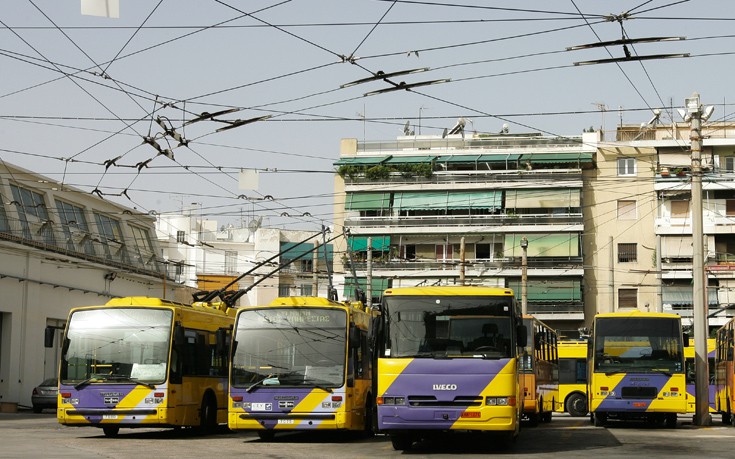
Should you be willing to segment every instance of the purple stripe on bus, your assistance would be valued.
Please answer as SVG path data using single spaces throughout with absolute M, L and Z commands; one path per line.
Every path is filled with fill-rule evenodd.
M 478 396 L 495 377 L 508 363 L 510 359 L 493 360 L 471 359 L 452 359 L 448 360 L 436 359 L 414 359 L 383 393 L 378 395 L 386 396 L 433 395 L 439 400 L 453 400 L 457 395 L 468 396 Z
M 605 398 L 596 410 L 602 412 L 609 411 L 622 412 L 626 411 L 633 412 L 643 412 L 647 411 L 653 399 L 639 398 L 622 398 L 622 387 L 656 387 L 656 397 L 663 387 L 664 387 L 672 377 L 661 374 L 626 374 L 617 386 L 610 390 L 616 394 L 614 398 L 609 396 Z M 633 403 L 639 404 L 643 402 L 644 406 L 633 406 Z M 678 397 L 683 397 L 686 395 L 680 392 Z

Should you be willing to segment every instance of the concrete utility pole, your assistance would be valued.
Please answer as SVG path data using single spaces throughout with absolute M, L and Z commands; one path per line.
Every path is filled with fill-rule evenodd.
M 528 242 L 527 237 L 523 236 L 520 243 L 522 250 L 522 269 L 521 290 L 521 294 L 522 314 L 526 315 L 528 311 L 527 306 L 527 254 Z
M 366 268 L 367 272 L 366 277 L 366 304 L 366 308 L 368 309 L 372 307 L 372 237 L 367 237 L 367 264 Z
M 702 141 L 700 132 L 702 119 L 707 119 L 713 110 L 708 107 L 705 114 L 700 103 L 700 96 L 696 92 L 686 99 L 686 111 L 683 115 L 685 121 L 690 121 L 691 163 L 691 193 L 693 252 L 692 274 L 693 278 L 693 305 L 695 349 L 695 408 L 694 425 L 703 426 L 711 425 L 711 416 L 709 412 L 709 379 L 707 351 L 708 325 L 708 310 L 706 290 L 706 274 L 704 268 L 704 252 L 701 155 Z

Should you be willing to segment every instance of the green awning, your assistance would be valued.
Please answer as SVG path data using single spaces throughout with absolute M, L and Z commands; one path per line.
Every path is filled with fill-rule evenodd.
M 475 163 L 481 155 L 477 154 L 475 155 L 443 155 L 436 158 L 436 162 L 447 163 Z
M 346 194 L 345 210 L 373 210 L 388 209 L 390 206 L 390 193 L 360 192 Z
M 527 254 L 528 257 L 576 257 L 580 256 L 579 240 L 579 233 L 532 233 L 525 235 L 528 241 Z M 523 234 L 506 234 L 504 245 L 504 257 L 522 257 L 522 249 L 520 245 Z
M 567 189 L 559 189 L 544 188 L 540 189 L 524 189 L 510 190 L 506 191 L 505 202 L 506 208 L 511 208 L 515 209 L 522 208 L 561 208 L 580 207 L 581 203 L 581 190 L 569 188 Z
M 372 294 L 373 298 L 382 296 L 382 292 L 388 288 L 389 279 L 385 278 L 374 278 L 372 280 Z M 344 298 L 346 300 L 354 299 L 355 279 L 351 277 L 345 277 Z M 367 295 L 367 279 L 363 277 L 357 277 L 357 283 Z
M 389 250 L 390 242 L 390 236 L 371 236 L 371 242 L 372 250 L 384 252 Z M 368 237 L 364 236 L 356 236 L 349 239 L 349 245 L 351 250 L 359 252 L 360 251 L 366 251 L 368 246 Z
M 310 243 L 301 243 L 283 242 L 280 244 L 281 258 L 284 259 L 294 259 L 308 252 L 314 248 L 314 244 Z M 303 257 L 304 259 L 307 257 L 314 256 L 310 254 Z M 289 252 L 283 253 L 286 249 Z
M 388 156 L 370 157 L 349 157 L 341 158 L 334 163 L 332 163 L 336 166 L 347 165 L 373 165 L 380 164 L 392 157 L 389 154 Z
M 477 162 L 514 162 L 518 160 L 521 156 L 520 154 L 487 154 L 485 155 L 481 155 Z
M 443 191 L 438 192 L 400 192 L 394 194 L 394 208 L 401 210 L 432 209 L 445 209 L 446 207 L 447 192 Z
M 693 305 L 693 286 L 689 285 L 678 285 L 674 286 L 662 286 L 662 301 L 663 305 L 681 306 Z M 707 288 L 709 305 L 718 305 L 717 288 Z
M 450 209 L 481 208 L 485 209 L 489 208 L 493 209 L 500 208 L 502 204 L 502 193 L 493 191 L 453 192 L 440 191 L 436 192 L 407 192 L 395 193 L 394 198 L 394 208 L 400 210 Z
M 477 209 L 499 209 L 502 205 L 502 192 L 488 191 L 481 192 L 449 192 L 447 198 L 447 208 L 452 209 L 468 209 L 472 208 Z
M 522 154 L 520 160 L 523 163 L 528 162 L 532 164 L 547 164 L 570 163 L 592 163 L 592 153 L 535 153 L 531 154 Z
M 384 163 L 393 165 L 398 164 L 408 164 L 429 163 L 433 161 L 437 156 L 392 156 Z
M 529 279 L 527 285 L 527 297 L 528 301 L 536 303 L 578 303 L 582 301 L 582 293 L 581 280 L 575 279 L 558 281 L 550 280 L 537 280 Z M 508 287 L 513 289 L 515 295 L 520 301 L 522 294 L 521 280 L 512 280 L 508 282 Z

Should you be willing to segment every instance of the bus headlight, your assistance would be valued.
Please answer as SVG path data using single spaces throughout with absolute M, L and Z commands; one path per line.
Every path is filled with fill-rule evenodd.
M 486 406 L 515 406 L 515 397 L 486 397 Z
M 377 397 L 377 404 L 382 405 L 405 405 L 405 397 L 401 396 L 386 396 L 382 397 Z

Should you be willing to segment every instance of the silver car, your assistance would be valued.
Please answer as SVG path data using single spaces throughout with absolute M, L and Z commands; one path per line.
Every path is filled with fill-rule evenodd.
M 39 385 L 34 388 L 32 394 L 32 404 L 34 413 L 40 413 L 46 408 L 55 410 L 57 406 L 58 382 L 58 378 L 50 378 L 45 380 Z

